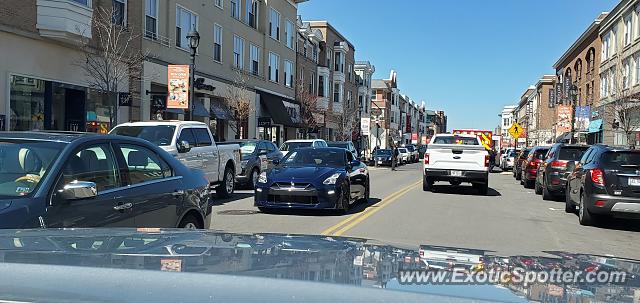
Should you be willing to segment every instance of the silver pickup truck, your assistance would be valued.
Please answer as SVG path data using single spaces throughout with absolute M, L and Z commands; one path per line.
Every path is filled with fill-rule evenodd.
M 216 187 L 216 194 L 223 199 L 233 193 L 236 173 L 240 172 L 241 155 L 239 144 L 217 145 L 209 129 L 205 123 L 193 121 L 151 121 L 149 122 L 137 122 L 120 124 L 109 133 L 113 134 L 137 137 L 150 141 L 176 157 L 189 168 L 198 169 L 204 172 L 212 185 Z
M 489 158 L 489 154 L 476 136 L 464 135 L 438 134 L 433 137 L 430 144 L 428 144 L 424 157 L 423 176 L 423 190 L 427 191 L 432 189 L 435 181 L 447 181 L 452 185 L 458 185 L 464 182 L 471 183 L 481 194 L 486 195 L 488 191 Z

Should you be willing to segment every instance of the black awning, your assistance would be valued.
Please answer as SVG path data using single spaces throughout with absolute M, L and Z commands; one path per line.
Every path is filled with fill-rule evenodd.
M 193 111 L 193 116 L 205 117 L 209 117 L 210 114 L 209 113 L 202 102 L 200 101 L 195 101 Z
M 269 113 L 272 119 L 275 124 L 279 124 L 287 126 L 296 126 L 291 119 L 287 110 L 283 102 L 283 98 L 266 92 L 258 91 L 260 97 L 260 101 L 262 105 Z
M 555 142 L 558 143 L 568 143 L 570 142 L 572 137 L 572 133 L 570 132 L 566 132 L 561 135 L 557 137 Z
M 225 105 L 223 100 L 211 98 L 210 101 L 210 109 L 211 117 L 224 120 L 230 120 L 232 119 L 232 115 L 230 109 Z

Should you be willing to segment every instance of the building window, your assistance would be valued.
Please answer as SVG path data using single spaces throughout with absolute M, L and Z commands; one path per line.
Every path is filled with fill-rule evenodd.
M 259 47 L 252 44 L 250 46 L 250 56 L 251 64 L 250 71 L 253 75 L 257 76 L 259 75 L 260 57 L 260 49 Z
M 331 68 L 331 60 L 332 50 L 328 48 L 327 47 L 326 53 L 327 67 L 330 68 Z
M 72 0 L 73 2 L 89 7 L 91 7 L 91 4 L 90 0 Z
M 240 20 L 240 9 L 239 0 L 231 0 L 231 17 L 236 18 L 234 19 Z
M 635 79 L 634 84 L 640 84 L 640 53 L 635 56 Z
M 221 8 L 222 10 L 223 6 L 223 0 L 214 0 L 214 4 L 215 6 Z
M 278 83 L 279 81 L 279 56 L 276 54 L 270 52 L 269 55 L 269 80 Z
M 309 88 L 309 92 L 310 94 L 314 94 L 316 93 L 315 88 L 316 77 L 316 73 L 312 71 L 310 75 Z
M 604 35 L 602 42 L 602 52 L 601 57 L 602 55 L 602 60 L 606 60 L 608 59 L 610 54 L 611 36 L 611 32 L 608 33 Z
M 222 27 L 216 24 L 214 26 L 214 46 L 213 51 L 214 49 L 213 59 L 218 62 L 222 62 Z
M 289 87 L 293 87 L 294 78 L 293 69 L 293 64 L 291 61 L 285 60 L 284 62 L 284 66 L 285 86 Z
M 112 20 L 113 24 L 115 24 L 125 26 L 126 24 L 126 0 L 112 0 L 112 4 L 113 10 Z
M 325 77 L 322 75 L 319 76 L 318 85 L 318 96 L 321 97 L 326 97 L 325 90 Z
M 318 63 L 318 50 L 317 46 L 313 45 L 315 46 L 311 46 L 313 47 L 313 51 L 312 58 L 315 63 Z
M 257 0 L 247 0 L 246 3 L 247 10 L 246 15 L 246 21 L 249 26 L 257 29 L 258 9 L 258 4 Z
M 350 108 L 353 104 L 352 103 L 352 91 L 348 90 L 350 91 L 347 91 L 347 103 Z
M 184 49 L 188 49 L 189 45 L 187 37 L 188 32 L 194 29 L 197 30 L 198 26 L 198 16 L 192 12 L 180 6 L 177 6 L 176 15 L 176 46 Z
M 158 10 L 158 0 L 146 0 L 145 11 L 145 37 L 150 39 L 157 40 L 157 26 L 158 22 L 157 18 Z
M 614 96 L 617 92 L 617 86 L 616 88 L 617 80 L 616 70 L 615 66 L 611 68 L 609 72 L 609 80 L 608 87 L 609 85 L 608 91 L 609 89 L 609 95 Z
M 631 60 L 627 59 L 623 62 L 622 81 L 623 89 L 627 89 L 629 87 L 630 81 L 630 61 Z
M 305 70 L 303 66 L 300 70 L 299 75 L 299 77 L 300 83 L 304 83 L 304 74 Z
M 290 48 L 290 49 L 294 49 L 295 39 L 295 28 L 294 24 L 290 21 L 286 19 L 285 26 L 286 46 Z
M 344 72 L 342 61 L 342 53 L 340 52 L 335 52 L 334 57 L 334 62 L 335 66 L 334 67 L 334 71 L 337 71 Z
M 347 69 L 348 73 L 348 78 L 349 82 L 353 82 L 353 71 L 352 66 L 353 65 L 349 64 Z
M 234 35 L 234 59 L 233 63 L 235 68 L 242 69 L 244 68 L 244 59 L 243 61 L 244 55 L 244 39 L 238 36 Z
M 341 87 L 340 83 L 336 82 L 335 84 L 334 82 L 333 100 L 335 102 L 340 102 L 340 97 Z
M 280 15 L 275 9 L 271 8 L 270 9 L 270 16 L 269 29 L 269 33 L 270 37 L 279 41 L 280 33 Z
M 607 73 L 603 73 L 601 76 L 601 87 L 600 89 L 601 93 L 601 97 L 603 97 L 603 98 L 608 96 L 608 89 L 609 85 L 608 84 L 608 80 L 609 78 Z
M 624 35 L 623 40 L 624 46 L 626 46 L 630 44 L 632 37 L 632 33 L 633 29 L 632 24 L 632 15 L 630 14 L 625 17 L 624 18 Z
M 579 86 L 581 84 L 582 76 L 582 61 L 579 59 L 578 59 L 574 67 L 576 80 L 576 84 Z

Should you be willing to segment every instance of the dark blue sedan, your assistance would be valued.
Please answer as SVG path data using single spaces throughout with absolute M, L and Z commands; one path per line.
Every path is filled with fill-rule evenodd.
M 359 200 L 368 201 L 370 189 L 368 169 L 365 164 L 353 158 L 353 154 L 342 148 L 302 148 L 290 152 L 271 170 L 264 172 L 259 176 L 255 192 L 255 205 L 261 210 L 266 210 L 272 208 L 327 209 L 336 209 L 346 213 L 352 204 Z
M 160 148 L 142 139 L 109 135 L 37 132 L 0 132 L 0 228 L 71 227 L 158 227 L 204 228 L 208 225 L 207 216 L 210 212 L 208 181 L 203 173 L 190 170 Z

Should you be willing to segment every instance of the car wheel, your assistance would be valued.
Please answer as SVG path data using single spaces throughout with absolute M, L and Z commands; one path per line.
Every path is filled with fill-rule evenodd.
M 259 172 L 258 168 L 255 168 L 251 171 L 249 179 L 250 184 L 250 189 L 255 189 L 256 187 L 260 172 Z
M 342 189 L 342 194 L 338 205 L 339 209 L 339 213 L 344 215 L 348 213 L 350 205 L 350 190 L 348 186 L 349 185 L 344 185 Z
M 565 192 L 565 212 L 568 213 L 575 213 L 575 206 L 574 206 L 570 196 L 570 189 L 567 185 L 567 188 Z
M 224 175 L 222 183 L 216 189 L 217 196 L 220 198 L 227 198 L 233 193 L 234 189 L 235 176 L 233 171 L 231 168 L 227 167 L 226 169 L 225 167 Z
M 552 200 L 553 198 L 552 194 L 550 193 L 546 184 L 546 182 L 545 182 L 542 187 L 542 199 L 546 201 Z
M 370 181 L 368 177 L 366 182 L 365 189 L 365 190 L 363 199 L 362 199 L 364 203 L 368 203 L 368 202 L 370 198 Z
M 258 209 L 261 213 L 265 213 L 266 214 L 271 213 L 271 209 L 263 207 L 258 207 Z
M 542 188 L 539 183 L 538 181 L 537 183 L 537 178 L 535 182 L 535 187 L 534 191 L 536 195 L 541 195 L 543 190 L 542 189 Z
M 585 205 L 584 199 L 584 193 L 582 193 L 580 197 L 578 215 L 579 222 L 581 225 L 588 226 L 594 225 L 596 220 L 595 219 L 594 215 L 592 215 Z
M 199 229 L 203 229 L 203 227 L 199 221 L 196 217 L 190 214 L 186 216 L 182 219 L 182 220 L 178 226 L 178 228 L 189 229 L 194 230 Z
M 515 179 L 521 181 L 521 172 L 519 171 L 517 171 L 513 174 L 515 174 Z M 521 183 L 522 185 L 522 182 Z
M 423 177 L 423 191 L 429 191 L 433 190 L 433 181 L 432 181 L 425 177 Z

